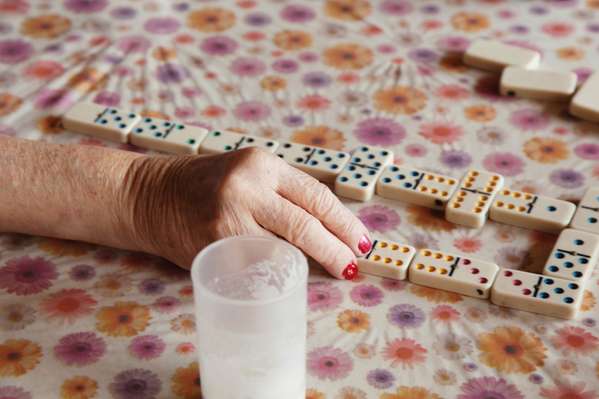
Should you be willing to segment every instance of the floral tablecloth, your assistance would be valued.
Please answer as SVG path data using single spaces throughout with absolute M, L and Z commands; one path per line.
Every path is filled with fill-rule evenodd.
M 501 173 L 514 188 L 575 201 L 599 178 L 599 126 L 569 118 L 564 105 L 497 97 L 497 76 L 466 68 L 459 55 L 473 38 L 491 37 L 542 51 L 545 65 L 575 71 L 582 81 L 599 63 L 599 0 L 507 1 L 336 0 L 332 1 L 218 1 L 0 0 L 0 133 L 51 142 L 114 146 L 135 151 L 142 150 L 63 131 L 58 117 L 73 103 L 82 99 L 207 126 L 230 128 L 263 136 L 347 150 L 362 144 L 384 146 L 396 152 L 395 161 L 458 177 L 470 166 Z M 568 322 L 496 307 L 487 302 L 402 282 L 363 276 L 352 282 L 335 281 L 315 266 L 309 283 L 308 399 L 438 399 L 599 398 L 598 273 L 588 283 L 580 318 Z M 190 398 L 200 396 L 191 287 L 188 273 L 151 256 L 55 239 L 4 234 L 0 236 L 0 398 L 24 399 L 31 398 Z M 377 198 L 369 203 L 346 202 L 375 235 L 417 246 L 457 251 L 511 267 L 539 272 L 556 237 L 489 222 L 481 231 L 456 227 L 431 210 Z

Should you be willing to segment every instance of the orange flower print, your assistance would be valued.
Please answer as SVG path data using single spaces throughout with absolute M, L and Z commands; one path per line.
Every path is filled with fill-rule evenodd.
M 0 344 L 0 377 L 17 377 L 24 374 L 33 369 L 39 364 L 43 354 L 40 346 L 34 342 L 24 339 L 8 339 Z
M 580 308 L 580 310 L 584 312 L 589 311 L 593 309 L 596 303 L 595 297 L 594 296 L 592 292 L 588 290 L 585 290 L 583 294 L 583 299 Z
M 101 308 L 96 315 L 96 329 L 101 332 L 113 337 L 134 336 L 145 330 L 148 325 L 151 318 L 149 310 L 147 307 L 132 301 L 128 302 L 122 302 L 118 301 L 114 305 Z
M 380 399 L 443 399 L 438 395 L 431 392 L 425 388 L 419 387 L 414 387 L 400 386 L 395 393 L 389 394 L 390 393 L 385 393 L 380 396 Z
M 365 0 L 329 0 L 325 2 L 324 10 L 326 15 L 332 18 L 347 21 L 358 21 L 362 20 L 371 13 L 371 6 L 369 1 Z
M 177 368 L 171 379 L 171 390 L 178 398 L 185 399 L 190 399 L 199 398 L 201 395 L 201 388 L 198 362 L 193 362 L 188 365 L 189 366 Z
M 484 364 L 495 369 L 500 372 L 509 373 L 529 373 L 544 365 L 544 361 L 546 357 L 546 349 L 539 337 L 535 335 L 527 333 L 518 327 L 513 327 L 505 326 L 496 328 L 491 332 L 487 333 L 483 333 L 478 336 L 478 347 L 481 352 L 480 359 Z
M 329 99 L 320 95 L 316 94 L 311 94 L 313 95 L 308 95 L 300 98 L 297 104 L 299 108 L 304 110 L 313 112 L 325 110 L 329 107 L 331 103 Z
M 431 123 L 425 123 L 421 125 L 419 134 L 435 144 L 450 144 L 462 137 L 463 133 L 462 127 L 448 122 L 447 123 L 439 122 L 435 122 Z
M 19 108 L 22 103 L 22 101 L 20 98 L 9 93 L 0 93 L 0 117 L 5 116 L 13 112 Z
M 158 61 L 160 61 L 165 62 L 173 59 L 177 57 L 177 53 L 176 49 L 159 46 L 155 48 L 152 52 L 152 57 Z
M 459 238 L 454 241 L 453 245 L 459 250 L 464 253 L 472 253 L 476 252 L 481 248 L 482 244 L 481 240 L 476 238 L 466 237 L 462 237 L 464 238 Z
M 40 118 L 37 122 L 37 126 L 40 131 L 45 134 L 58 134 L 63 132 L 64 130 L 62 123 L 62 118 L 57 116 L 49 115 Z
M 284 90 L 287 86 L 287 82 L 285 79 L 278 76 L 266 76 L 260 81 L 260 85 L 262 89 L 266 91 L 275 92 L 280 90 Z
M 595 9 L 599 9 L 599 0 L 587 0 L 586 3 L 589 8 Z
M 589 354 L 595 351 L 599 348 L 599 339 L 583 328 L 571 326 L 567 326 L 557 330 L 555 335 L 551 341 L 555 348 L 562 351 L 563 355 L 575 354 L 582 355 Z
M 435 303 L 456 303 L 462 301 L 463 299 L 461 295 L 451 292 L 432 288 L 416 285 L 411 285 L 410 291 L 414 294 L 419 297 L 424 298 L 430 302 Z
M 337 325 L 343 330 L 347 332 L 352 333 L 367 331 L 370 327 L 370 318 L 368 314 L 360 311 L 354 310 L 345 310 L 338 315 L 337 320 Z
M 353 351 L 353 354 L 357 357 L 363 359 L 369 359 L 375 356 L 375 349 L 373 345 L 366 344 L 364 343 L 359 343 L 361 344 L 357 344 Z
M 193 314 L 188 313 L 186 314 L 182 314 L 171 320 L 170 325 L 171 323 L 171 330 L 178 332 L 181 334 L 188 335 L 194 333 L 196 330 L 195 319 Z
M 382 89 L 374 93 L 374 105 L 378 110 L 394 114 L 402 114 L 411 115 L 416 113 L 423 109 L 427 103 L 427 97 L 421 90 L 406 86 L 396 86 L 386 89 Z
M 294 132 L 291 138 L 292 141 L 302 144 L 312 145 L 335 150 L 342 150 L 345 141 L 345 137 L 343 133 L 328 126 L 321 125 L 319 126 L 310 126 Z
M 90 314 L 94 309 L 97 301 L 83 289 L 64 289 L 55 293 L 51 294 L 40 302 L 40 310 L 45 313 L 50 320 L 55 320 L 61 322 L 73 323 L 76 319 Z
M 321 392 L 316 390 L 316 389 L 311 388 L 306 390 L 306 398 L 304 399 L 326 399 L 326 395 Z
M 21 25 L 21 34 L 37 39 L 52 39 L 57 37 L 68 31 L 71 26 L 71 22 L 68 18 L 58 15 L 53 14 L 51 15 L 44 15 L 25 19 Z
M 453 73 L 461 73 L 467 71 L 468 67 L 463 63 L 461 54 L 450 53 L 443 56 L 439 61 L 439 65 L 442 70 Z
M 217 7 L 208 7 L 190 12 L 187 18 L 187 26 L 198 31 L 207 33 L 210 32 L 222 32 L 227 30 L 232 27 L 235 23 L 236 18 L 234 13 L 226 9 Z
M 536 137 L 525 142 L 523 147 L 524 153 L 529 159 L 545 164 L 552 164 L 567 159 L 569 156 L 569 151 L 568 146 L 564 141 L 556 139 Z
M 359 70 L 371 64 L 373 60 L 373 53 L 371 49 L 367 47 L 354 43 L 343 43 L 325 49 L 323 53 L 323 58 L 325 64 L 334 68 L 342 70 Z
M 45 238 L 39 243 L 38 247 L 46 253 L 57 256 L 66 256 L 79 257 L 85 255 L 95 247 L 86 243 L 75 241 L 64 240 L 49 238 Z
M 408 221 L 412 224 L 428 231 L 451 231 L 456 228 L 456 225 L 447 221 L 444 217 L 442 211 L 432 209 L 419 206 L 408 206 Z
M 61 399 L 91 399 L 95 397 L 97 392 L 98 385 L 96 381 L 88 377 L 84 376 L 76 376 L 69 379 L 65 380 L 61 386 L 60 393 L 61 391 Z
M 99 294 L 104 297 L 116 297 L 123 296 L 130 285 L 132 281 L 128 277 L 120 273 L 109 273 L 101 276 L 96 282 L 93 286 L 94 290 Z
M 464 114 L 466 118 L 472 121 L 479 122 L 488 122 L 494 120 L 496 116 L 496 111 L 494 107 L 487 105 L 475 105 L 464 108 Z
M 24 71 L 24 75 L 28 77 L 44 80 L 51 79 L 63 73 L 64 69 L 60 63 L 54 61 L 44 60 L 40 60 L 33 63 L 26 67 Z
M 86 93 L 92 91 L 101 89 L 105 87 L 108 79 L 108 75 L 100 72 L 93 68 L 86 68 L 80 72 L 70 77 L 67 83 L 67 87 Z
M 427 350 L 415 341 L 415 340 L 407 338 L 401 338 L 391 341 L 383 350 L 382 355 L 385 360 L 391 361 L 391 366 L 394 367 L 402 366 L 402 368 L 413 368 L 414 365 L 418 363 L 422 363 L 426 357 Z
M 309 33 L 302 31 L 285 30 L 277 33 L 273 39 L 274 44 L 278 47 L 285 50 L 298 50 L 306 48 L 312 45 L 312 37 Z
M 559 58 L 566 61 L 579 61 L 585 57 L 585 53 L 582 49 L 575 47 L 563 47 L 556 50 L 557 56 Z
M 482 30 L 487 29 L 490 25 L 489 18 L 485 15 L 480 13 L 472 12 L 460 12 L 451 17 L 451 22 L 454 29 L 467 32 L 478 32 Z

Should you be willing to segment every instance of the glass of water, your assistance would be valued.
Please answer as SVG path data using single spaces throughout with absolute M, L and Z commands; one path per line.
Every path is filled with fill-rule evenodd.
M 305 256 L 296 248 L 285 241 L 273 238 L 242 236 L 223 239 L 208 246 L 195 257 L 192 268 L 201 384 L 203 399 L 305 399 L 305 373 L 307 298 L 307 284 L 308 268 Z

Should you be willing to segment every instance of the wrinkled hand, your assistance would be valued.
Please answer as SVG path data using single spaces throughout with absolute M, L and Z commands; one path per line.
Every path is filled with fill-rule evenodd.
M 367 229 L 337 198 L 327 187 L 310 176 L 290 166 L 276 156 L 254 147 L 217 156 L 141 157 L 135 160 L 131 169 L 124 198 L 133 230 L 133 238 L 143 250 L 163 257 L 185 268 L 189 268 L 194 257 L 201 249 L 215 240 L 235 235 L 281 236 L 298 247 L 321 264 L 335 277 L 351 279 L 357 274 L 356 256 L 369 251 L 371 245 Z

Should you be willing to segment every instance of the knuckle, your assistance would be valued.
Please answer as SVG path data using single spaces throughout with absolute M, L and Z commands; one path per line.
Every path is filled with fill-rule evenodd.
M 295 243 L 300 247 L 305 246 L 310 243 L 315 234 L 315 230 L 317 229 L 317 221 L 306 214 L 300 214 L 292 219 L 288 225 L 288 234 L 289 240 Z

